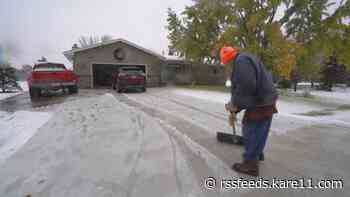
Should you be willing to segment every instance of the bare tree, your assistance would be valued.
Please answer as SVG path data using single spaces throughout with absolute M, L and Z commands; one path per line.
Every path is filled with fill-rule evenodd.
M 113 39 L 113 37 L 109 35 L 105 35 L 101 36 L 101 40 L 100 38 L 101 42 L 104 42 L 109 41 Z
M 30 65 L 21 65 L 23 66 L 20 69 L 16 69 L 16 74 L 17 80 L 21 81 L 25 81 L 30 75 L 32 71 L 32 66 Z
M 112 36 L 108 35 L 104 35 L 100 37 L 98 36 L 81 36 L 78 41 L 79 44 L 81 48 L 89 46 L 99 43 L 104 42 L 111 40 L 112 40 Z
M 3 64 L 1 65 L 0 66 L 0 89 L 1 89 L 3 93 L 8 91 L 12 91 L 14 89 L 21 89 L 17 82 L 17 78 L 15 74 L 17 70 L 8 64 Z

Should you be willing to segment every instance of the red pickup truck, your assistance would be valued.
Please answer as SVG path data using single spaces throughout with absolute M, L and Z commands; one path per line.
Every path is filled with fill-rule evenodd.
M 69 93 L 78 93 L 78 85 L 77 87 L 78 78 L 73 72 L 67 69 L 63 64 L 53 63 L 49 63 L 45 62 L 45 63 L 34 64 L 33 70 L 30 76 L 27 81 L 28 83 L 29 91 L 31 98 L 35 98 L 41 95 L 42 90 L 55 90 L 68 88 Z

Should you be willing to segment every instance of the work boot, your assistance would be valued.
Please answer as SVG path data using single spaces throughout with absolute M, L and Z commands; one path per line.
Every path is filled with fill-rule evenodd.
M 255 177 L 259 176 L 259 172 L 258 161 L 256 160 L 246 160 L 241 163 L 235 163 L 232 167 L 233 170 L 237 172 L 246 174 L 251 176 L 255 176 Z

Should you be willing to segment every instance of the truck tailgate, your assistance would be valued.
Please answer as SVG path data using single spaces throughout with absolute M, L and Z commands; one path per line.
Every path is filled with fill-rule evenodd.
M 42 72 L 33 72 L 32 74 L 33 78 L 37 81 L 44 82 L 56 82 L 69 81 L 74 80 L 73 76 L 67 71 L 60 71 L 46 72 L 40 71 Z

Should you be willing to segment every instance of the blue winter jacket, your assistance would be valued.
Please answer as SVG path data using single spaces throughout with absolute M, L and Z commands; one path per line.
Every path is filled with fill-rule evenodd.
M 235 59 L 232 73 L 231 78 L 232 85 L 231 86 L 231 103 L 236 106 L 240 109 L 253 109 L 260 106 L 265 106 L 272 105 L 276 102 L 277 98 L 277 92 L 274 86 L 272 76 L 270 72 L 268 72 L 262 62 L 252 55 L 244 53 L 239 53 Z

